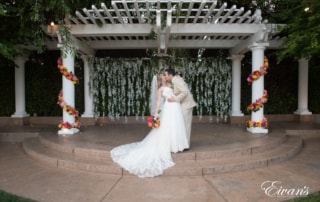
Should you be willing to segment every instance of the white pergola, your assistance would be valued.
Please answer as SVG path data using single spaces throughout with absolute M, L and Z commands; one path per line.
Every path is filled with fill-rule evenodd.
M 260 9 L 253 12 L 234 6 L 228 7 L 226 3 L 220 5 L 214 0 L 188 0 L 184 1 L 176 0 L 113 0 L 108 8 L 103 2 L 99 7 L 92 5 L 90 9 L 85 8 L 76 12 L 74 16 L 66 16 L 65 24 L 70 30 L 74 46 L 81 55 L 84 61 L 85 71 L 85 111 L 82 117 L 93 117 L 92 98 L 88 89 L 89 76 L 88 57 L 95 55 L 96 50 L 117 49 L 156 49 L 159 55 L 166 54 L 168 49 L 229 49 L 232 64 L 232 107 L 231 116 L 243 116 L 240 107 L 241 85 L 241 61 L 247 51 L 252 51 L 252 71 L 259 70 L 263 66 L 264 52 L 265 48 L 274 49 L 279 48 L 284 40 L 277 35 L 280 24 L 270 24 L 262 18 Z M 299 62 L 303 66 L 300 70 L 304 76 L 299 78 L 299 107 L 296 113 L 303 114 L 309 114 L 307 103 L 307 95 L 300 95 L 307 92 L 307 62 Z M 49 38 L 47 44 L 49 49 L 56 49 L 64 46 L 63 41 L 56 25 L 48 25 L 47 30 Z M 66 102 L 74 107 L 74 88 L 72 82 L 63 78 L 63 92 Z M 262 96 L 264 89 L 263 77 L 252 84 L 252 98 L 253 102 Z M 74 73 L 74 55 L 66 53 L 67 57 L 63 59 L 64 66 Z M 252 121 L 259 121 L 264 117 L 263 108 L 251 114 Z M 268 129 L 252 128 L 249 132 L 256 133 L 267 133 Z M 63 120 L 73 123 L 75 118 L 64 112 Z M 24 103 L 16 103 L 20 114 L 25 114 Z M 73 134 L 73 130 L 66 133 Z

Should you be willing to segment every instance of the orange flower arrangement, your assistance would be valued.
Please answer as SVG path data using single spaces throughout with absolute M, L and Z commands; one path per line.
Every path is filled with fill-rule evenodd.
M 75 118 L 78 118 L 79 116 L 79 112 L 71 106 L 70 105 L 66 105 L 68 104 L 64 101 L 62 90 L 61 90 L 58 97 L 58 103 L 63 110 L 67 112 L 69 114 L 75 116 Z
M 58 103 L 62 109 L 68 113 L 69 115 L 73 115 L 75 118 L 75 122 L 72 124 L 68 122 L 66 122 L 60 121 L 59 125 L 57 126 L 61 129 L 65 129 L 64 128 L 68 129 L 75 128 L 80 128 L 80 123 L 78 120 L 79 116 L 79 112 L 76 109 L 69 105 L 64 101 L 62 89 L 59 93 L 58 98 Z M 62 75 L 63 75 L 74 84 L 78 84 L 79 83 L 78 79 L 73 73 L 68 71 L 66 67 L 62 65 L 62 58 L 58 58 L 57 64 L 58 62 L 58 67 Z
M 156 119 L 155 116 L 149 116 L 148 121 L 148 126 L 151 128 L 158 128 L 160 125 L 160 119 L 157 117 Z
M 250 104 L 247 108 L 248 111 L 252 111 L 256 112 L 257 111 L 262 107 L 263 107 L 264 103 L 266 103 L 268 100 L 268 95 L 266 90 L 264 90 L 263 96 L 260 98 L 256 100 L 256 102 Z
M 251 120 L 246 121 L 246 126 L 249 127 L 257 127 L 264 128 L 268 128 L 268 122 L 266 118 L 263 118 L 261 121 L 255 122 Z
M 269 62 L 267 57 L 265 57 L 263 66 L 258 70 L 255 71 L 250 74 L 247 79 L 248 83 L 251 84 L 262 76 L 266 74 L 267 74 L 267 70 L 269 67 Z M 256 102 L 250 104 L 247 108 L 248 111 L 253 111 L 255 112 L 262 108 L 264 104 L 268 101 L 268 94 L 266 90 L 264 90 L 263 96 L 260 98 L 256 100 Z M 246 121 L 246 126 L 250 128 L 250 127 L 254 127 L 267 128 L 268 126 L 268 122 L 266 118 L 264 116 L 263 120 L 257 122 L 250 120 Z
M 257 80 L 262 76 L 266 74 L 267 74 L 267 70 L 269 66 L 268 58 L 266 56 L 264 59 L 264 65 L 259 69 L 261 70 L 257 70 L 253 72 L 253 73 L 248 76 L 247 80 L 249 84 L 251 84 L 256 80 Z
M 153 115 L 148 117 L 148 126 L 151 128 L 158 128 L 160 125 L 160 121 L 159 116 L 161 112 L 160 108 L 157 112 L 157 116 L 153 116 Z

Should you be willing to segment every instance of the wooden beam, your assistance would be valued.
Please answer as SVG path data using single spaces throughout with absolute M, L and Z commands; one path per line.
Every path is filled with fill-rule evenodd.
M 246 20 L 251 13 L 251 12 L 249 9 L 244 15 L 240 17 L 238 21 L 235 22 L 237 23 L 241 23 Z
M 88 10 L 85 8 L 83 8 L 83 11 L 87 16 L 93 24 L 97 25 L 96 21 L 95 20 Z
M 130 24 L 133 24 L 132 18 L 130 13 L 129 10 L 128 5 L 127 7 L 127 2 L 124 0 L 122 2 L 122 3 L 124 7 L 126 13 L 129 20 Z
M 249 47 L 255 43 L 265 43 L 269 46 L 266 36 L 268 34 L 266 28 L 263 28 L 250 37 L 243 41 L 243 40 L 238 44 L 230 50 L 230 54 L 232 55 L 239 54 L 243 54 L 249 50 Z
M 189 5 L 187 15 L 186 15 L 184 23 L 187 23 L 188 21 L 188 19 L 190 15 L 191 11 L 193 7 L 194 2 L 192 0 Z
M 227 3 L 224 3 L 220 8 L 218 12 L 216 14 L 212 19 L 211 23 L 216 23 L 216 19 L 217 21 L 218 19 L 219 18 L 221 14 L 227 6 Z
M 231 14 L 235 11 L 236 7 L 236 5 L 234 5 L 230 8 L 232 9 L 229 9 L 229 10 L 223 17 L 219 22 L 220 23 L 224 23 Z
M 240 15 L 243 13 L 244 9 L 242 6 L 237 12 L 237 13 L 232 16 L 232 18 L 227 22 L 229 23 L 233 23 L 238 17 Z
M 96 15 L 97 15 L 102 24 L 106 24 L 106 22 L 100 13 L 100 11 L 94 6 L 96 5 L 92 5 L 92 9 Z
M 176 7 L 177 14 L 175 23 L 177 24 L 179 21 L 180 14 L 182 6 L 182 3 L 184 2 L 180 1 L 179 2 L 177 9 Z
M 207 20 L 210 15 L 211 17 L 211 15 L 217 4 L 216 0 L 215 2 L 213 2 L 205 17 L 203 18 L 202 23 L 207 23 Z
M 101 3 L 101 6 L 104 11 L 104 12 L 108 17 L 108 18 L 112 24 L 116 24 L 115 23 L 112 16 L 104 3 Z
M 76 11 L 76 16 L 78 16 L 81 21 L 85 24 L 88 24 L 87 20 L 83 17 L 85 16 L 81 16 L 83 15 L 78 11 Z
M 89 41 L 85 42 L 87 43 L 93 48 L 97 50 L 110 49 L 144 49 L 151 48 L 155 49 L 159 47 L 158 42 L 155 40 L 111 40 L 109 41 Z M 238 44 L 242 40 L 200 40 L 194 39 L 196 40 L 189 40 L 186 39 L 182 40 L 170 40 L 168 44 L 167 48 L 176 48 L 197 49 L 201 48 L 212 49 L 229 49 L 233 47 Z
M 124 24 L 124 22 L 121 15 L 115 2 L 116 1 L 112 1 L 111 4 L 113 8 L 114 9 L 117 16 L 121 24 Z
M 140 23 L 142 23 L 141 17 L 138 5 L 138 4 L 135 0 L 134 5 L 136 12 L 139 24 Z
M 105 24 L 100 27 L 95 25 L 90 24 L 84 25 L 72 25 L 70 29 L 71 34 L 78 37 L 91 36 L 112 36 L 119 35 L 123 36 L 142 35 L 149 35 L 152 28 L 159 32 L 161 31 L 161 25 L 160 10 L 159 12 L 157 23 L 157 28 L 150 24 Z M 204 24 L 200 23 L 192 24 L 187 24 L 180 23 L 176 24 L 172 24 L 169 32 L 173 35 L 202 35 L 206 34 L 213 35 L 246 35 L 255 33 L 261 29 L 261 24 L 231 24 L 227 23 L 221 24 Z
M 201 12 L 203 12 L 203 10 L 202 10 L 206 3 L 204 0 L 203 3 L 202 1 L 198 11 L 197 12 L 195 17 L 194 18 L 193 23 L 196 23 L 198 19 Z

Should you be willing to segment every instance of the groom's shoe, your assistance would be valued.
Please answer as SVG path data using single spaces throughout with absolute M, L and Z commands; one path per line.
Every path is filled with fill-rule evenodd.
M 191 150 L 189 148 L 185 148 L 183 151 L 183 152 Z

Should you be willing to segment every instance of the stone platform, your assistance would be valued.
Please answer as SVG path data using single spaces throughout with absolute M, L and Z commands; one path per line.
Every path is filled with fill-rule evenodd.
M 189 151 L 172 154 L 176 165 L 169 169 L 165 170 L 164 176 L 198 176 L 244 170 L 260 167 L 266 167 L 288 159 L 297 154 L 302 149 L 302 138 L 298 136 L 289 134 L 282 130 L 273 130 L 267 135 L 247 133 L 243 125 L 235 125 L 204 123 L 193 124 L 191 142 L 191 148 Z M 144 124 L 111 124 L 104 126 L 89 126 L 81 129 L 81 132 L 73 136 L 58 136 L 55 129 L 43 129 L 39 132 L 39 136 L 24 140 L 23 145 L 23 149 L 29 156 L 38 161 L 54 167 L 104 174 L 123 175 L 131 175 L 121 168 L 111 160 L 109 151 L 114 147 L 120 145 L 133 142 L 140 141 L 147 135 L 150 129 Z
M 278 122 L 270 124 L 270 133 L 266 136 L 254 135 L 246 132 L 243 125 L 215 124 L 193 124 L 192 145 L 191 150 L 185 153 L 194 153 L 194 160 L 183 160 L 184 153 L 180 153 L 174 156 L 177 164 L 163 176 L 143 179 L 129 175 L 108 160 L 108 156 L 104 156 L 112 147 L 122 144 L 141 140 L 150 130 L 143 124 L 120 125 L 108 124 L 104 126 L 82 127 L 81 133 L 69 138 L 58 137 L 56 125 L 46 125 L 12 126 L 0 127 L 0 189 L 8 192 L 39 201 L 50 202 L 54 201 L 65 202 L 75 201 L 80 202 L 89 202 L 128 201 L 132 202 L 151 201 L 193 202 L 197 201 L 220 202 L 235 201 L 250 202 L 254 201 L 269 202 L 277 202 L 301 196 L 293 196 L 286 193 L 274 196 L 270 196 L 261 186 L 267 181 L 278 182 L 277 186 L 288 189 L 295 188 L 307 189 L 309 194 L 320 190 L 319 180 L 320 176 L 320 124 L 314 124 L 291 122 Z M 293 149 L 289 143 L 293 140 L 299 142 L 299 138 L 303 138 L 303 144 L 298 153 L 290 158 L 289 156 L 282 158 L 282 162 L 269 160 L 269 164 L 263 164 L 259 168 L 247 167 L 232 167 L 239 172 L 229 172 L 230 170 L 221 170 L 211 175 L 204 173 L 204 168 L 213 167 L 212 162 L 219 161 L 221 166 L 223 161 L 227 161 L 226 165 L 233 163 L 239 164 L 241 158 L 245 164 L 244 159 L 259 159 L 263 161 L 263 155 L 270 156 L 280 155 L 277 149 L 286 145 Z M 119 174 L 108 174 L 91 170 L 98 163 L 104 165 L 108 163 L 114 168 L 121 170 Z M 202 174 L 198 173 L 194 176 L 187 175 L 187 171 L 191 172 L 195 165 L 201 168 Z M 63 161 L 79 166 L 72 169 L 60 169 Z M 206 156 L 209 160 L 198 159 L 200 153 L 211 154 Z M 243 148 L 250 148 L 252 154 L 235 152 L 240 150 L 247 151 Z M 25 152 L 28 145 L 31 152 L 35 151 L 35 155 L 31 156 Z M 58 155 L 45 163 L 44 159 L 48 159 L 49 155 L 54 153 Z M 79 162 L 87 162 L 94 161 L 88 164 L 80 169 Z M 208 162 L 209 166 L 205 167 L 203 162 Z M 101 156 L 91 157 L 97 154 L 104 154 Z M 35 150 L 38 146 L 44 150 Z M 85 149 L 80 156 L 80 149 Z M 95 138 L 98 134 L 102 138 Z M 59 146 L 52 149 L 52 145 Z M 84 154 L 90 155 L 89 159 Z M 89 154 L 90 149 L 94 152 Z M 271 155 L 273 151 L 277 154 Z

